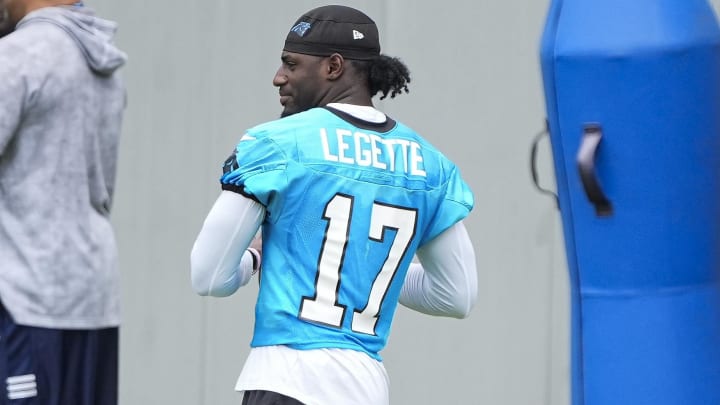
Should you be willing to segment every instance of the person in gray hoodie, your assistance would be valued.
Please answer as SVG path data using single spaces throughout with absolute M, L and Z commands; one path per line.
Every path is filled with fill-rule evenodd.
M 110 217 L 113 198 L 121 123 L 126 103 L 126 91 L 117 71 L 126 61 L 126 55 L 113 44 L 116 23 L 98 17 L 80 2 L 64 0 L 0 0 L 0 86 L 0 403 L 55 405 L 112 405 L 117 403 L 119 308 L 119 280 L 116 243 Z

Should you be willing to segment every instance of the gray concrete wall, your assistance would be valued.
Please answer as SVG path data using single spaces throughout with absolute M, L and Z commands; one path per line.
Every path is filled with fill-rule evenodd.
M 536 192 L 530 182 L 528 156 L 531 139 L 542 128 L 545 114 L 537 49 L 549 1 L 492 1 L 455 0 L 440 2 L 367 0 L 344 3 L 364 10 L 378 22 L 385 54 L 401 57 L 412 70 L 411 93 L 377 105 L 422 133 L 457 163 L 475 192 L 478 205 L 467 221 L 479 264 L 480 298 L 471 318 L 463 321 L 431 318 L 400 308 L 384 357 L 391 380 L 393 404 L 568 405 L 569 401 L 568 305 L 566 268 L 559 216 L 552 200 Z M 87 4 L 120 23 L 118 43 L 131 55 L 124 73 L 130 95 L 124 130 L 114 217 L 121 253 L 124 319 L 121 336 L 121 405 L 195 405 L 240 404 L 240 398 L 232 388 L 248 351 L 256 287 L 247 287 L 226 300 L 195 297 L 189 286 L 189 251 L 205 215 L 220 191 L 217 181 L 221 165 L 246 127 L 275 118 L 281 109 L 271 79 L 277 67 L 282 43 L 289 26 L 302 12 L 325 3 L 311 0 L 247 2 L 224 0 L 205 2 L 87 0 Z M 540 172 L 543 183 L 554 189 L 549 144 L 540 144 Z

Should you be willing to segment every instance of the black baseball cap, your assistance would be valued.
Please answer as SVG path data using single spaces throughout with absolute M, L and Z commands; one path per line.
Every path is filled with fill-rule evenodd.
M 378 30 L 374 21 L 364 13 L 351 7 L 336 5 L 329 5 L 313 9 L 305 13 L 294 23 L 285 40 L 284 51 L 319 56 L 328 56 L 334 53 L 338 53 L 347 59 L 366 60 L 372 59 L 380 54 L 380 47 Z

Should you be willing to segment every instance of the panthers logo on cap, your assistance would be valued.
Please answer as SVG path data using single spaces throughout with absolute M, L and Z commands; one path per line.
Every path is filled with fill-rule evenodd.
M 307 22 L 300 22 L 291 29 L 291 32 L 295 32 L 297 34 L 301 37 L 303 37 L 311 27 L 311 24 Z

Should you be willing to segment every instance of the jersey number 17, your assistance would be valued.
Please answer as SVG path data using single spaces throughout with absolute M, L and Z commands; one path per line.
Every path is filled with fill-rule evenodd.
M 341 275 L 345 254 L 349 242 L 349 233 L 353 215 L 353 196 L 338 193 L 326 204 L 323 219 L 328 221 L 325 237 L 322 244 L 316 277 L 316 288 L 314 297 L 303 297 L 300 308 L 299 318 L 306 320 L 338 328 L 342 326 L 347 307 L 337 301 L 341 285 Z M 385 231 L 389 229 L 396 229 L 396 234 L 381 268 L 380 268 L 369 292 L 367 303 L 363 310 L 353 310 L 351 328 L 353 332 L 374 335 L 379 313 L 387 291 L 410 244 L 415 236 L 417 211 L 413 209 L 374 202 L 371 210 L 370 219 L 369 239 L 380 243 L 384 242 Z M 359 218 L 368 218 L 364 213 L 359 213 Z

